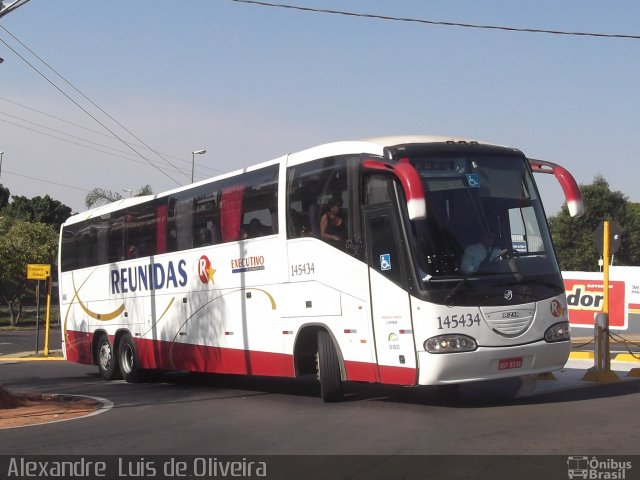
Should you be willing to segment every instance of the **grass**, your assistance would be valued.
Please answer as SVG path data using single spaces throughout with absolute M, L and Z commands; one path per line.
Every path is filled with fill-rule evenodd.
M 25 329 L 32 329 L 36 327 L 36 308 L 32 306 L 24 307 L 21 318 L 17 326 L 14 327 L 10 325 L 10 317 L 8 307 L 4 306 L 0 306 L 0 330 Z M 60 327 L 59 307 L 52 304 L 50 314 L 50 327 Z M 39 317 L 40 328 L 44 328 L 46 319 L 46 305 L 41 305 Z

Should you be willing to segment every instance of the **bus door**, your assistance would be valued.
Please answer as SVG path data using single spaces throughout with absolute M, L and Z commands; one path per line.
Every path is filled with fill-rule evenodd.
M 416 356 L 406 270 L 406 263 L 401 237 L 400 222 L 391 203 L 364 207 L 365 232 L 369 270 L 372 320 L 377 354 L 379 382 L 391 384 L 416 384 Z

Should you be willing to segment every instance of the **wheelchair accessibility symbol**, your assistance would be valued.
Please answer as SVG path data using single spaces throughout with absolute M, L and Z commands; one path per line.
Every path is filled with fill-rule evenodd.
M 468 187 L 471 188 L 480 188 L 480 178 L 478 174 L 467 174 L 466 177 L 467 177 Z
M 380 255 L 380 267 L 381 271 L 386 271 L 391 270 L 391 263 L 390 254 L 384 254 Z

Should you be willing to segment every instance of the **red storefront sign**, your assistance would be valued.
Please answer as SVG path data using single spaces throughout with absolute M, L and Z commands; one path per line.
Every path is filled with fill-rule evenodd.
M 576 325 L 593 325 L 595 313 L 601 312 L 603 305 L 603 284 L 602 280 L 585 279 L 571 279 L 565 278 L 564 283 L 566 292 L 570 323 Z M 610 327 L 625 328 L 625 282 L 621 281 L 609 281 L 609 323 Z

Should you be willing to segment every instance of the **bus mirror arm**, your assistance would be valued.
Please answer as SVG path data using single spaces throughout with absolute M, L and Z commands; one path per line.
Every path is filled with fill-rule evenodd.
M 415 168 L 407 161 L 403 161 L 393 164 L 386 163 L 378 160 L 367 159 L 362 164 L 364 169 L 374 170 L 393 175 L 399 180 L 403 188 L 407 204 L 407 210 L 411 221 L 426 219 L 426 200 L 421 178 Z
M 528 159 L 530 165 L 534 173 L 540 173 L 553 174 L 560 184 L 563 190 L 566 200 L 568 209 L 571 217 L 580 217 L 584 212 L 584 206 L 582 196 L 578 185 L 573 176 L 564 168 L 556 164 L 551 162 L 533 159 Z

